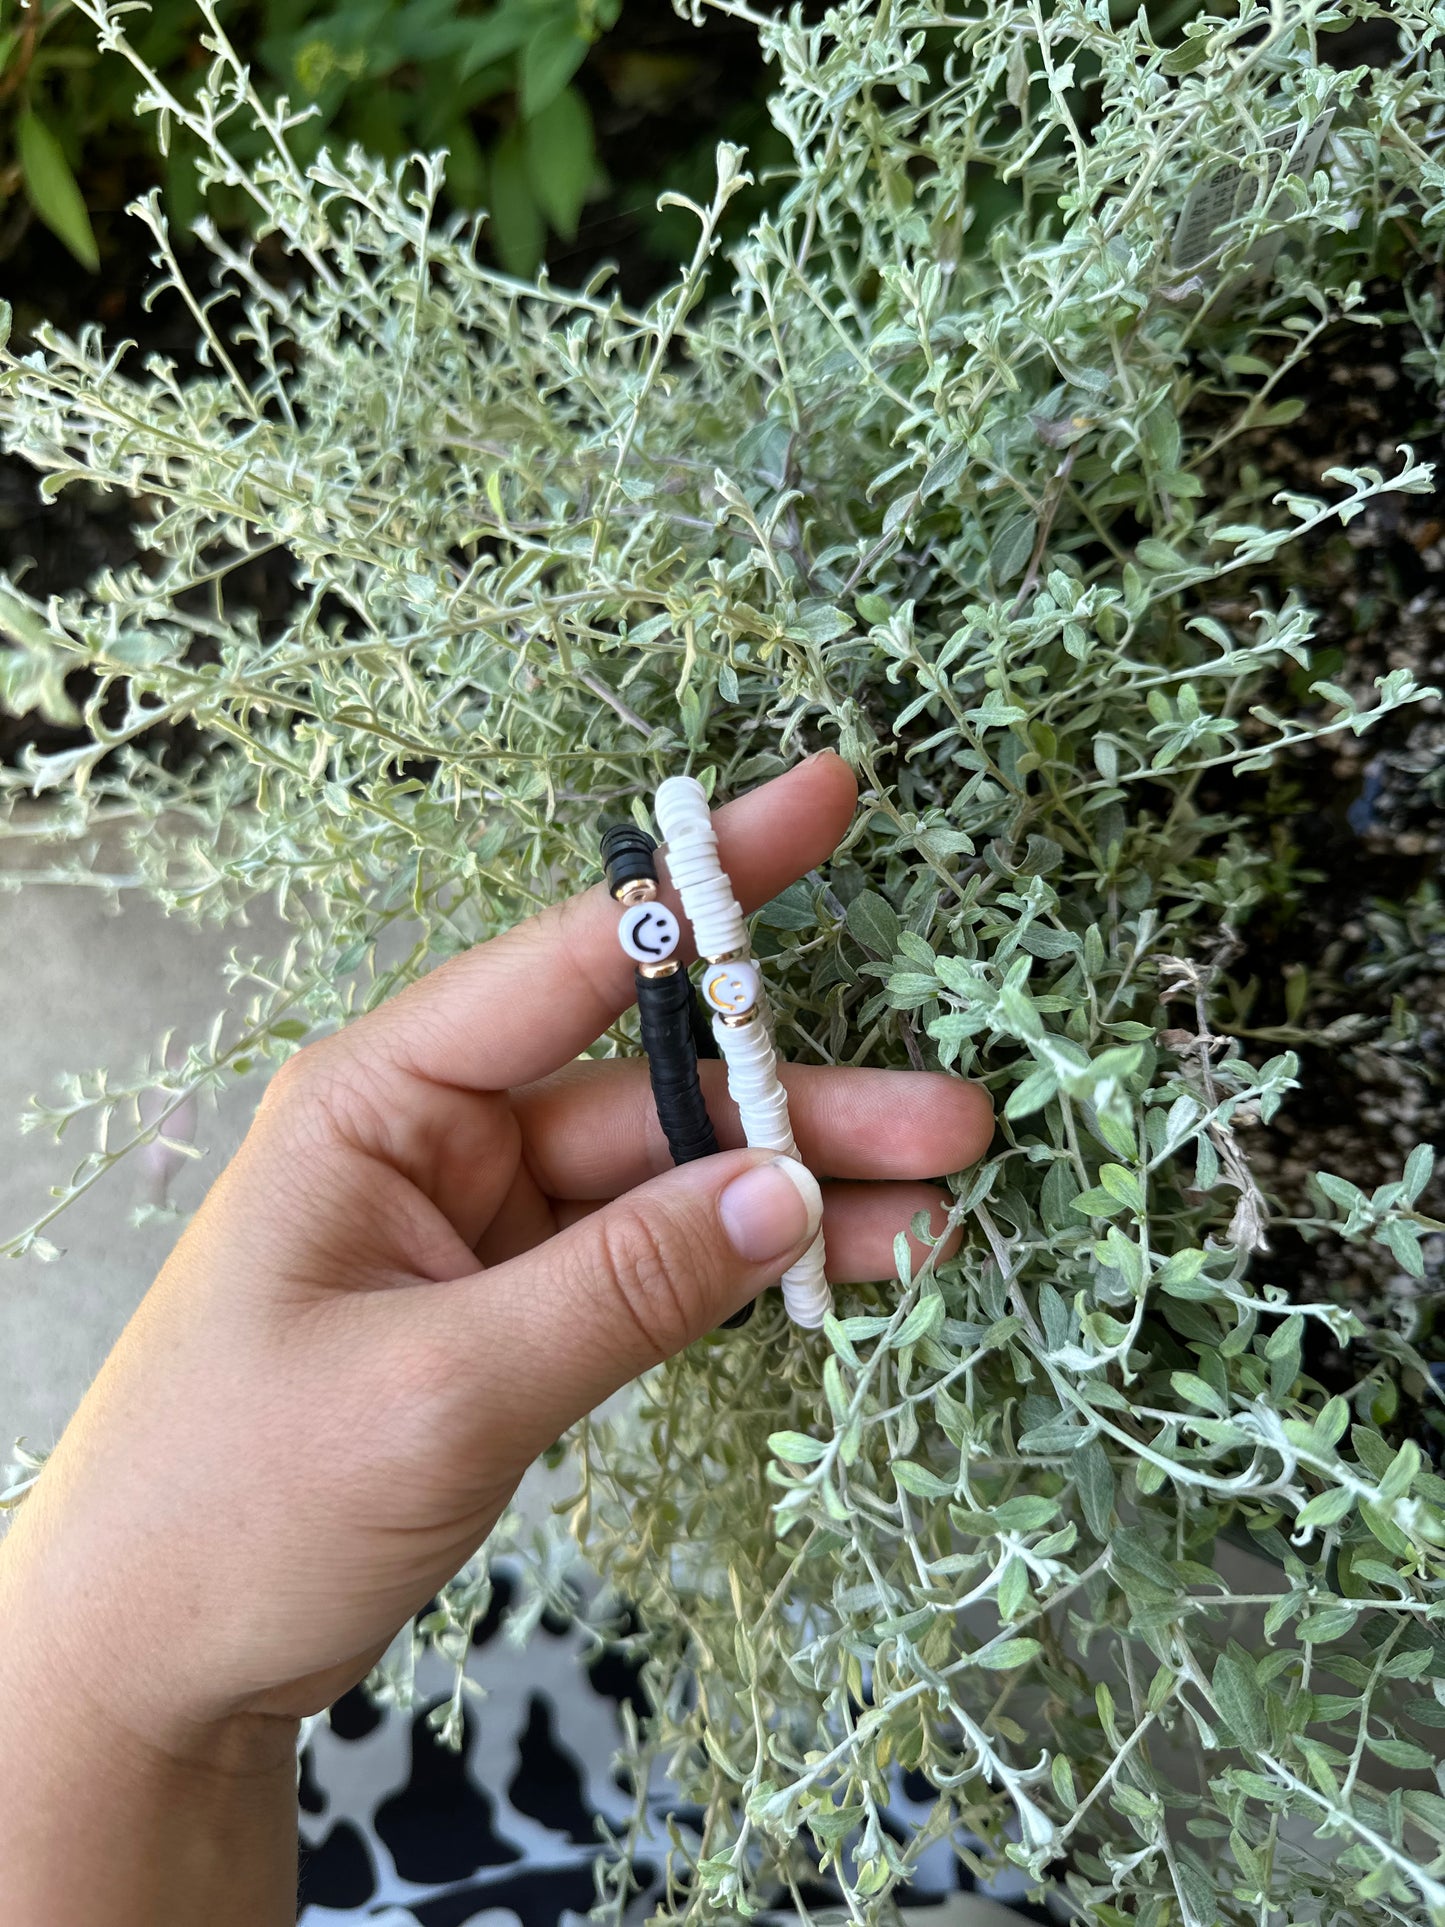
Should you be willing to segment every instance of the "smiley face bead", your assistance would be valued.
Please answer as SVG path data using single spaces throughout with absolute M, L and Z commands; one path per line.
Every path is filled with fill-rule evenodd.
M 756 1008 L 761 988 L 760 975 L 755 965 L 745 958 L 709 964 L 702 977 L 700 986 L 704 1000 L 710 1008 L 724 1018 L 733 1019 L 747 1015 Z
M 624 910 L 618 925 L 618 935 L 622 949 L 634 962 L 644 966 L 659 964 L 673 955 L 680 940 L 680 929 L 676 916 L 663 904 L 656 901 L 641 901 L 633 904 Z

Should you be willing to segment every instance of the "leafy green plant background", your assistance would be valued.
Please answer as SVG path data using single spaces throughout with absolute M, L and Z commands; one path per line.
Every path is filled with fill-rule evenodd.
M 289 133 L 291 150 L 304 162 L 326 141 L 359 144 L 381 159 L 396 159 L 418 147 L 448 150 L 448 197 L 457 207 L 490 209 L 490 239 L 499 259 L 513 272 L 531 273 L 541 258 L 549 231 L 570 241 L 598 172 L 590 112 L 573 79 L 591 48 L 616 20 L 621 0 L 504 0 L 488 9 L 460 0 L 361 0 L 338 7 L 326 0 L 268 0 L 257 6 L 222 6 L 217 16 L 250 55 L 265 95 L 312 113 Z M 86 268 L 100 266 L 94 229 L 77 172 L 99 192 L 136 141 L 136 74 L 126 61 L 98 49 L 93 25 L 66 0 L 3 0 L 0 10 L 0 139 L 12 150 L 0 173 L 0 203 L 20 192 Z M 191 100 L 204 82 L 203 19 L 192 0 L 162 0 L 132 29 L 137 51 L 181 101 Z M 180 226 L 188 226 L 200 210 L 196 142 L 180 132 L 164 161 L 168 211 Z M 224 190 L 212 197 L 210 213 L 225 225 L 246 217 L 245 204 Z M 242 129 L 237 154 L 253 159 L 261 144 Z
M 1430 1148 L 1372 1192 L 1337 1171 L 1281 1196 L 1256 1176 L 1258 1134 L 1299 1092 L 1310 1013 L 1297 998 L 1274 1044 L 1230 1030 L 1232 947 L 1292 889 L 1248 778 L 1433 699 L 1408 671 L 1323 674 L 1298 561 L 1305 538 L 1432 483 L 1411 452 L 1282 487 L 1264 438 L 1341 326 L 1376 327 L 1441 250 L 1442 8 L 1419 0 L 1248 0 L 1166 35 L 1087 0 L 842 5 L 816 26 L 730 4 L 776 64 L 775 121 L 792 155 L 780 202 L 725 254 L 717 238 L 746 161 L 724 144 L 678 282 L 636 312 L 606 284 L 528 296 L 477 259 L 470 228 L 439 215 L 440 168 L 321 153 L 303 166 L 225 51 L 189 113 L 203 173 L 245 193 L 296 269 L 284 292 L 241 248 L 213 242 L 225 301 L 201 308 L 151 211 L 165 278 L 205 334 L 200 372 L 117 362 L 94 333 L 0 356 L 0 433 L 57 488 L 99 483 L 136 499 L 138 563 L 48 602 L 12 581 L 0 589 L 10 709 L 83 721 L 85 739 L 5 777 L 6 829 L 84 879 L 100 829 L 123 838 L 133 880 L 181 917 L 237 919 L 257 897 L 281 903 L 295 931 L 285 956 L 238 959 L 233 998 L 211 1034 L 136 1069 L 78 1076 L 35 1120 L 100 1142 L 17 1248 L 45 1250 L 67 1201 L 163 1127 L 138 1102 L 159 1087 L 173 1108 L 252 1070 L 595 872 L 595 821 L 684 765 L 734 792 L 826 741 L 858 770 L 863 804 L 843 852 L 757 919 L 787 1054 L 814 1061 L 933 1065 L 985 1080 L 1000 1106 L 994 1153 L 951 1181 L 961 1252 L 843 1296 L 821 1340 L 789 1331 L 776 1306 L 653 1373 L 626 1412 L 584 1424 L 555 1454 L 574 1483 L 567 1544 L 534 1546 L 535 1609 L 564 1594 L 574 1540 L 607 1584 L 595 1614 L 632 1609 L 651 1711 L 628 1748 L 640 1795 L 660 1762 L 703 1822 L 674 1841 L 664 1918 L 714 1921 L 792 1898 L 822 1869 L 854 1921 L 884 1920 L 921 1846 L 942 1837 L 979 1865 L 1015 1862 L 1099 1924 L 1444 1920 L 1445 1484 L 1413 1435 L 1440 1436 L 1423 1309 L 1440 1285 Z M 456 1694 L 436 1723 L 456 1735 L 467 1633 L 487 1602 L 485 1551 L 379 1670 L 376 1690 L 405 1699 L 418 1643 L 459 1659 Z M 1272 1243 L 1373 1248 L 1393 1267 L 1381 1294 L 1281 1281 Z M 1321 58 L 1334 31 L 1391 18 L 1401 52 L 1375 71 Z M 234 584 L 256 556 L 284 557 L 293 607 L 263 627 Z M 900 1765 L 934 1789 L 932 1817 L 900 1844 L 879 1815 Z M 240 168 L 205 112 L 225 97 L 268 150 Z M 629 1891 L 626 1836 L 599 1867 L 601 1915 L 619 1918 Z M 1175 243 L 1200 184 L 1219 188 L 1220 224 Z M 1439 390 L 1439 343 L 1428 333 L 1412 374 Z M 634 1048 L 624 1022 L 597 1049 Z

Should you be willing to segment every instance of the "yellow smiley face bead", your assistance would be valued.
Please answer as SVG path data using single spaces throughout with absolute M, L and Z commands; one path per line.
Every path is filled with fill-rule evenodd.
M 745 1015 L 756 1007 L 760 991 L 760 976 L 755 965 L 743 958 L 709 965 L 702 977 L 700 986 L 704 1000 L 711 1009 L 722 1016 L 731 1018 Z

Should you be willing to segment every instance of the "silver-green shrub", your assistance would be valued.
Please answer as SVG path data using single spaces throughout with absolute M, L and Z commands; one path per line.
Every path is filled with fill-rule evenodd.
M 214 288 L 188 288 L 151 207 L 162 288 L 194 312 L 200 366 L 184 374 L 90 334 L 0 356 L 0 430 L 47 477 L 135 497 L 137 564 L 49 602 L 2 588 L 10 707 L 63 719 L 80 685 L 87 739 L 7 777 L 7 835 L 55 845 L 49 868 L 86 876 L 99 831 L 123 839 L 133 879 L 179 916 L 228 919 L 269 898 L 295 930 L 284 957 L 245 962 L 216 1031 L 136 1074 L 78 1078 L 43 1115 L 100 1135 L 55 1210 L 149 1136 L 134 1107 L 153 1086 L 179 1107 L 588 878 L 597 817 L 687 763 L 731 791 L 828 742 L 854 763 L 864 802 L 843 856 L 762 914 L 787 1051 L 805 1061 L 938 1064 L 988 1081 L 1000 1103 L 996 1153 L 953 1181 L 961 1255 L 844 1296 L 823 1340 L 791 1333 L 773 1310 L 655 1373 L 625 1417 L 585 1425 L 569 1443 L 576 1539 L 639 1625 L 653 1715 L 633 1741 L 638 1785 L 660 1761 L 704 1821 L 675 1837 L 665 1914 L 699 1920 L 743 1915 L 826 1868 L 852 1920 L 881 1919 L 921 1847 L 938 1838 L 1067 1888 L 1091 1922 L 1445 1920 L 1445 1813 L 1436 1737 L 1445 1722 L 1445 1486 L 1393 1415 L 1432 1390 L 1410 1317 L 1439 1226 L 1420 1211 L 1431 1151 L 1371 1197 L 1330 1173 L 1310 1199 L 1267 1198 L 1251 1173 L 1250 1133 L 1292 1100 L 1299 1065 L 1229 1038 L 1211 1001 L 1222 952 L 1273 886 L 1267 824 L 1200 802 L 1203 773 L 1259 770 L 1294 743 L 1366 726 L 1422 694 L 1401 670 L 1364 689 L 1312 678 L 1312 611 L 1282 584 L 1303 535 L 1429 477 L 1404 448 L 1390 473 L 1331 471 L 1322 498 L 1281 491 L 1261 452 L 1327 329 L 1379 316 L 1370 278 L 1400 236 L 1433 261 L 1442 230 L 1445 5 L 1241 0 L 1156 46 L 1146 15 L 1091 0 L 852 1 L 814 23 L 750 12 L 776 70 L 775 116 L 795 155 L 772 216 L 724 261 L 714 237 L 746 161 L 725 147 L 691 266 L 642 314 L 608 291 L 521 287 L 476 264 L 470 228 L 435 219 L 436 161 L 387 172 L 356 153 L 297 170 L 278 118 L 266 164 L 239 169 L 226 134 L 262 111 L 224 46 L 196 111 L 155 95 L 162 126 L 183 116 L 292 261 L 286 284 L 213 234 Z M 1377 1318 L 1272 1281 L 1271 1224 L 1383 1246 L 1402 1284 Z M 246 558 L 281 555 L 294 590 L 286 620 L 262 624 L 231 586 Z M 1332 32 L 1392 17 L 1401 54 L 1375 71 L 1325 64 Z M 900 1846 L 878 1816 L 900 1765 L 937 1790 L 931 1819 Z M 452 1653 L 486 1593 L 474 1570 L 424 1629 Z M 1348 1362 L 1343 1390 L 1313 1375 L 1316 1331 Z M 626 1899 L 625 1838 L 600 1880 L 608 1911 Z M 123 10 L 77 0 L 116 44 Z

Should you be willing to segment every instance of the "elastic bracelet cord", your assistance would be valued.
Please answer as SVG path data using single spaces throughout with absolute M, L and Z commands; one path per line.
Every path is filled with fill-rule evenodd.
M 797 1158 L 785 1091 L 779 1077 L 771 1032 L 771 1016 L 758 967 L 751 959 L 748 927 L 720 862 L 706 794 L 694 778 L 676 777 L 665 780 L 656 793 L 653 811 L 664 838 L 668 871 L 693 930 L 697 951 L 707 962 L 699 983 L 703 1000 L 713 1011 L 713 1034 L 726 1066 L 729 1092 L 738 1108 L 747 1144 Z M 817 1329 L 833 1306 L 826 1278 L 824 1245 L 821 1231 L 802 1258 L 783 1275 L 781 1287 L 788 1315 L 802 1327 Z
M 698 1080 L 694 1031 L 696 1001 L 690 979 L 674 954 L 681 936 L 677 920 L 658 899 L 654 839 L 629 822 L 605 826 L 600 841 L 609 890 L 623 908 L 618 930 L 621 946 L 632 961 L 641 1035 L 657 1113 L 674 1162 L 680 1164 L 714 1154 L 719 1149 Z

